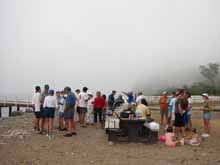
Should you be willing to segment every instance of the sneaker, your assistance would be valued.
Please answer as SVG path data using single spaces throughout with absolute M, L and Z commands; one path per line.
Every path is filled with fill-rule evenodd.
M 67 131 L 65 130 L 67 129 L 63 128 L 58 131 Z
M 72 133 L 67 133 L 69 134 L 65 134 L 64 137 L 72 137 Z
M 208 138 L 210 135 L 206 133 L 204 133 L 200 136 L 203 138 Z
M 76 136 L 78 134 L 75 132 L 73 132 L 72 135 Z

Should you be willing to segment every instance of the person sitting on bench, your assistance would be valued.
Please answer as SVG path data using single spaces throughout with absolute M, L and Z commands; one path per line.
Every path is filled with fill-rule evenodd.
M 141 102 L 137 107 L 135 113 L 137 118 L 143 119 L 147 119 L 146 118 L 151 116 L 151 113 L 149 109 L 148 104 L 145 98 L 143 98 L 142 97 Z

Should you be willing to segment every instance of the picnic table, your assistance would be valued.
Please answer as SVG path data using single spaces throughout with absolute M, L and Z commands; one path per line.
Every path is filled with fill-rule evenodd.
M 158 132 L 151 131 L 149 128 L 144 125 L 146 122 L 146 120 L 135 118 L 130 119 L 128 118 L 120 118 L 120 116 L 118 114 L 115 118 L 120 120 L 120 127 L 115 129 L 115 128 L 108 129 L 107 132 L 109 141 L 116 141 L 135 142 L 154 143 L 158 142 L 157 141 L 158 137 Z
M 138 119 L 134 119 L 120 118 L 120 130 L 121 128 L 126 135 L 127 135 L 128 141 L 129 142 L 137 142 L 143 140 L 143 132 L 144 126 L 143 126 L 146 121 L 144 120 Z

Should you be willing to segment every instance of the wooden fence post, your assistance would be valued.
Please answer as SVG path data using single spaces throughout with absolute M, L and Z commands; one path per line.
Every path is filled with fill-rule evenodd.
M 13 107 L 9 106 L 9 116 L 11 116 L 12 112 L 12 108 Z
M 17 105 L 17 111 L 20 111 L 20 107 L 21 106 Z

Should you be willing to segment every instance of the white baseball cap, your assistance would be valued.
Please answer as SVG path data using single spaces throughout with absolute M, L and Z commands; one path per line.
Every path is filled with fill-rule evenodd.
M 166 95 L 168 93 L 165 91 L 161 94 Z
M 88 95 L 93 96 L 92 92 L 88 92 Z
M 205 97 L 209 98 L 209 95 L 207 93 L 203 93 L 202 96 Z

